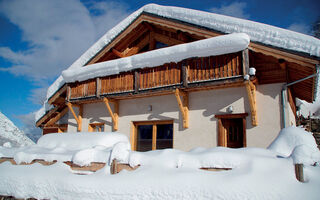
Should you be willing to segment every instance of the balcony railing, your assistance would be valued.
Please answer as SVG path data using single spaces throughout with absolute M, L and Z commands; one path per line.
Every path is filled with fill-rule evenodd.
M 69 91 L 69 99 L 76 99 L 102 95 L 126 93 L 131 92 L 137 93 L 140 91 L 150 90 L 156 88 L 175 86 L 179 85 L 183 86 L 192 85 L 192 83 L 198 83 L 236 77 L 243 75 L 242 60 L 242 52 L 227 54 L 225 55 L 186 59 L 177 63 L 167 63 L 163 65 L 154 67 L 134 70 L 127 72 L 123 72 L 119 74 L 102 77 L 81 82 L 71 83 Z

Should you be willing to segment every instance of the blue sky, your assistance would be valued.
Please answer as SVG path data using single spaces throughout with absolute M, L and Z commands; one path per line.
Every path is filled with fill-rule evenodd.
M 171 1 L 163 0 L 149 1 L 145 0 L 125 1 L 120 0 L 114 1 L 82 0 L 0 0 L 0 89 L 0 110 L 22 129 L 26 132 L 35 132 L 34 125 L 33 112 L 40 108 L 42 100 L 46 94 L 46 89 L 62 71 L 70 65 L 103 34 L 131 13 L 146 4 L 151 3 L 189 8 L 239 17 L 304 33 L 309 35 L 311 24 L 320 16 L 320 0 L 314 0 L 279 0 L 260 1 L 256 0 L 241 1 L 227 0 L 200 0 L 196 1 L 180 0 Z

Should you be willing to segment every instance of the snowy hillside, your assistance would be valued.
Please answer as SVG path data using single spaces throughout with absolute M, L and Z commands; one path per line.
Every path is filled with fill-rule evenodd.
M 0 146 L 1 146 L 5 143 L 10 142 L 13 147 L 29 145 L 34 144 L 27 136 L 14 125 L 12 121 L 8 119 L 5 115 L 0 112 Z

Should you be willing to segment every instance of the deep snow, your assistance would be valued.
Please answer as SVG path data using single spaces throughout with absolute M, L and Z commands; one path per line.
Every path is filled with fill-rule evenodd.
M 144 152 L 129 151 L 127 144 L 115 137 L 109 135 L 114 144 L 109 158 L 116 158 L 132 166 L 141 165 L 137 170 L 128 172 L 124 170 L 117 174 L 111 175 L 109 165 L 95 173 L 91 172 L 86 175 L 79 175 L 68 166 L 59 162 L 50 166 L 44 166 L 40 164 L 24 165 L 13 165 L 8 162 L 0 163 L 0 194 L 20 198 L 34 197 L 40 199 L 273 199 L 318 199 L 320 192 L 319 188 L 320 182 L 320 166 L 312 166 L 306 163 L 304 169 L 306 183 L 298 182 L 295 177 L 294 166 L 294 159 L 296 148 L 302 145 L 312 149 L 315 141 L 310 139 L 308 133 L 299 128 L 290 127 L 282 131 L 269 149 L 255 148 L 248 148 L 234 149 L 219 147 L 209 149 L 197 148 L 188 152 L 172 149 Z M 218 172 L 199 170 L 203 167 L 233 168 L 231 170 Z M 55 147 L 59 139 L 53 136 L 43 144 Z M 83 136 L 74 133 L 77 142 L 81 145 Z M 83 153 L 84 158 L 94 158 L 94 154 Z M 104 145 L 100 143 L 95 146 L 100 148 Z M 72 140 L 66 140 L 64 144 L 72 142 Z M 319 151 L 313 155 L 320 155 Z M 305 157 L 311 157 L 307 153 Z

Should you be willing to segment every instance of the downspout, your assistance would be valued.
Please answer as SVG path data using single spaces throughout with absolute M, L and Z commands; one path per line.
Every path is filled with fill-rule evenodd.
M 286 128 L 286 123 L 285 106 L 285 101 L 286 91 L 288 87 L 300 82 L 301 82 L 310 78 L 316 77 L 315 86 L 315 90 L 314 101 L 317 97 L 317 87 L 319 79 L 319 71 L 320 65 L 316 65 L 316 73 L 308 76 L 304 78 L 297 80 L 287 84 L 284 84 L 281 91 L 281 98 L 282 116 L 283 128 Z

